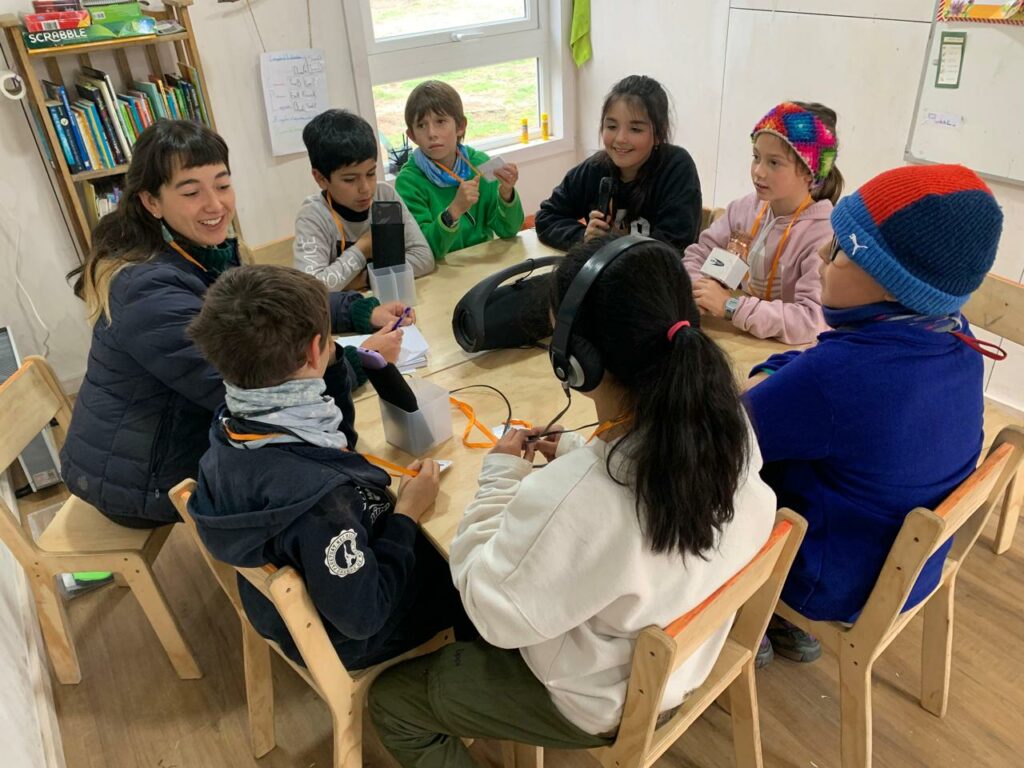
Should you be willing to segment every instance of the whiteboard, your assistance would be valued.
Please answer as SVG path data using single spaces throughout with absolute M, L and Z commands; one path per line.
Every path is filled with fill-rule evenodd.
M 999 181 L 1024 185 L 1024 26 L 971 23 L 951 23 L 933 22 L 904 159 L 910 162 L 954 163 L 968 166 L 980 174 Z M 943 32 L 966 33 L 958 88 L 936 86 Z

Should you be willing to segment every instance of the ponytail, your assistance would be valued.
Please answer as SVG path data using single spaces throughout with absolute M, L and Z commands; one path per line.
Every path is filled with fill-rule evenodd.
M 718 531 L 734 516 L 733 498 L 747 468 L 750 453 L 749 430 L 729 361 L 720 348 L 699 329 L 700 316 L 693 299 L 691 285 L 675 250 L 655 241 L 635 246 L 607 267 L 588 294 L 573 329 L 599 350 L 606 370 L 626 391 L 623 408 L 631 414 L 626 435 L 609 450 L 606 466 L 611 479 L 634 490 L 638 519 L 649 547 L 656 553 L 676 552 L 701 556 L 716 545 Z M 552 305 L 557 307 L 578 270 L 609 238 L 595 238 L 571 250 L 554 275 Z M 669 340 L 666 332 L 680 320 L 688 320 L 691 326 L 679 328 Z

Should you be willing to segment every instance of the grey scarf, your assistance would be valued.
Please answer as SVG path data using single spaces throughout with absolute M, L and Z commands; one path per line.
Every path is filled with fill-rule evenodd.
M 225 382 L 227 407 L 232 416 L 254 422 L 270 428 L 279 428 L 288 432 L 268 436 L 263 439 L 242 442 L 231 440 L 233 446 L 244 449 L 256 449 L 270 444 L 303 442 L 322 447 L 342 449 L 348 445 L 345 436 L 339 429 L 342 419 L 342 413 L 331 398 L 323 394 L 326 385 L 323 379 L 293 379 L 275 386 L 258 389 L 242 389 Z

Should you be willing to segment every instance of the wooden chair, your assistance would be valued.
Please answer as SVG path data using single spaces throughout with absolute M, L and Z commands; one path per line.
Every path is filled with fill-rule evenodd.
M 607 747 L 588 750 L 605 768 L 639 768 L 653 765 L 711 704 L 721 697 L 731 713 L 737 768 L 761 767 L 762 758 L 754 666 L 757 650 L 807 526 L 805 519 L 788 509 L 780 509 L 770 538 L 750 562 L 707 599 L 666 628 L 648 627 L 639 634 L 634 652 L 622 719 L 615 742 Z M 667 683 L 675 670 L 735 613 L 735 620 L 721 653 L 704 683 L 690 694 L 668 721 L 658 727 L 659 710 Z M 541 748 L 505 744 L 503 748 L 505 768 L 542 768 Z
M 700 232 L 702 232 L 718 219 L 726 213 L 725 208 L 713 208 L 703 207 L 700 222 Z
M 982 328 L 996 335 L 1020 345 L 1024 345 L 1024 285 L 990 274 L 964 307 L 963 312 L 974 327 Z M 1016 529 L 1024 496 L 1024 469 L 1021 469 L 1011 483 L 1010 488 L 1004 499 L 995 539 L 991 548 L 998 554 L 1003 554 L 1009 549 Z
M 54 581 L 58 574 L 79 571 L 111 571 L 118 575 L 118 583 L 131 588 L 180 678 L 195 679 L 203 676 L 151 568 L 171 529 L 170 525 L 155 529 L 132 529 L 115 524 L 83 500 L 71 495 L 35 542 L 25 523 L 0 500 L 0 539 L 10 549 L 28 575 L 43 636 L 56 677 L 63 685 L 81 682 L 81 671 L 64 603 Z M 0 471 L 10 465 L 33 438 L 55 418 L 59 425 L 56 437 L 61 445 L 71 420 L 71 406 L 48 363 L 39 356 L 29 356 L 18 370 L 0 386 Z
M 809 620 L 781 601 L 775 612 L 815 636 L 839 659 L 841 723 L 841 763 L 844 768 L 871 768 L 872 750 L 871 674 L 875 660 L 918 613 L 923 613 L 921 706 L 941 718 L 947 709 L 952 642 L 955 579 L 965 558 L 979 536 L 991 512 L 1012 477 L 1024 448 L 1024 431 L 1012 426 L 1001 431 L 984 462 L 933 511 L 918 507 L 907 516 L 885 562 L 878 579 L 857 621 L 852 625 L 837 622 Z M 901 612 L 924 564 L 952 535 L 957 534 L 944 564 L 940 582 L 930 595 L 910 610 Z
M 424 645 L 400 657 L 353 674 L 346 670 L 332 644 L 300 574 L 291 567 L 279 568 L 269 564 L 258 568 L 237 568 L 214 558 L 202 542 L 194 521 L 187 511 L 188 500 L 195 490 L 196 481 L 189 479 L 178 484 L 171 492 L 172 501 L 193 537 L 200 552 L 239 615 L 242 631 L 243 659 L 252 752 L 257 759 L 275 748 L 273 687 L 270 648 L 274 649 L 292 668 L 327 704 L 333 720 L 334 768 L 362 768 L 362 717 L 367 691 L 378 674 L 397 662 L 436 650 L 451 640 L 452 631 L 443 632 Z M 271 601 L 284 621 L 306 666 L 297 665 L 286 655 L 278 644 L 261 636 L 250 623 L 242 605 L 236 577 L 238 573 Z

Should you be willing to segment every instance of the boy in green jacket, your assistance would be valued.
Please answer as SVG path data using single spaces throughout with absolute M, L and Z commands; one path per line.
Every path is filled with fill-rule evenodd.
M 437 260 L 444 258 L 447 253 L 490 240 L 495 235 L 502 238 L 515 236 L 524 222 L 522 203 L 515 189 L 519 170 L 510 162 L 494 171 L 495 181 L 486 180 L 478 169 L 489 159 L 487 155 L 462 144 L 467 125 L 461 98 L 450 85 L 431 79 L 420 84 L 411 92 L 405 107 L 407 135 L 418 147 L 397 176 L 396 189 L 420 227 Z

